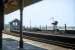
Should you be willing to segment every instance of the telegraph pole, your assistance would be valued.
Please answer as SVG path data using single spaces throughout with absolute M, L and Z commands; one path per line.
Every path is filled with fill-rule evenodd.
M 31 30 L 31 16 L 30 18 L 30 32 Z
M 2 50 L 2 31 L 4 28 L 4 4 L 3 0 L 0 0 L 0 50 Z
M 46 25 L 46 32 L 47 30 L 47 23 Z
M 65 33 L 67 29 L 66 23 L 65 26 Z
M 22 30 L 23 18 L 23 0 L 20 0 L 19 2 L 20 14 L 20 36 L 19 47 L 22 48 L 23 48 L 23 34 Z

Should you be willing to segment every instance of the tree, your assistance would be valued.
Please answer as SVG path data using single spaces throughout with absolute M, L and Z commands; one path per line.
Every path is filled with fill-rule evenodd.
M 58 21 L 55 21 L 52 23 L 53 27 L 54 32 L 57 28 Z

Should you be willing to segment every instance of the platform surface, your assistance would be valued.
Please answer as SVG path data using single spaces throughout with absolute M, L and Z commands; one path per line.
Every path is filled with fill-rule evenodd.
M 58 46 L 53 45 L 44 43 L 31 40 L 25 39 L 23 39 L 24 43 L 24 48 L 23 49 L 19 49 L 19 45 L 18 47 L 19 43 L 19 37 L 11 36 L 12 35 L 3 34 L 3 50 L 71 50 L 73 49 L 65 48 Z

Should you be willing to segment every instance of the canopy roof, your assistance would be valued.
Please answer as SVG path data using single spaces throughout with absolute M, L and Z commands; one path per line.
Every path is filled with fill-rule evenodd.
M 4 4 L 5 2 L 4 7 L 4 14 L 8 14 L 15 11 L 19 9 L 19 0 L 4 0 Z M 25 7 L 35 3 L 40 1 L 42 0 L 23 0 L 24 2 L 23 7 Z

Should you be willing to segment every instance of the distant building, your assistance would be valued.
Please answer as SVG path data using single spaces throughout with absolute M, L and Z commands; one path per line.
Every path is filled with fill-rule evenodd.
M 20 29 L 20 20 L 16 19 L 10 22 L 10 31 L 19 31 Z

